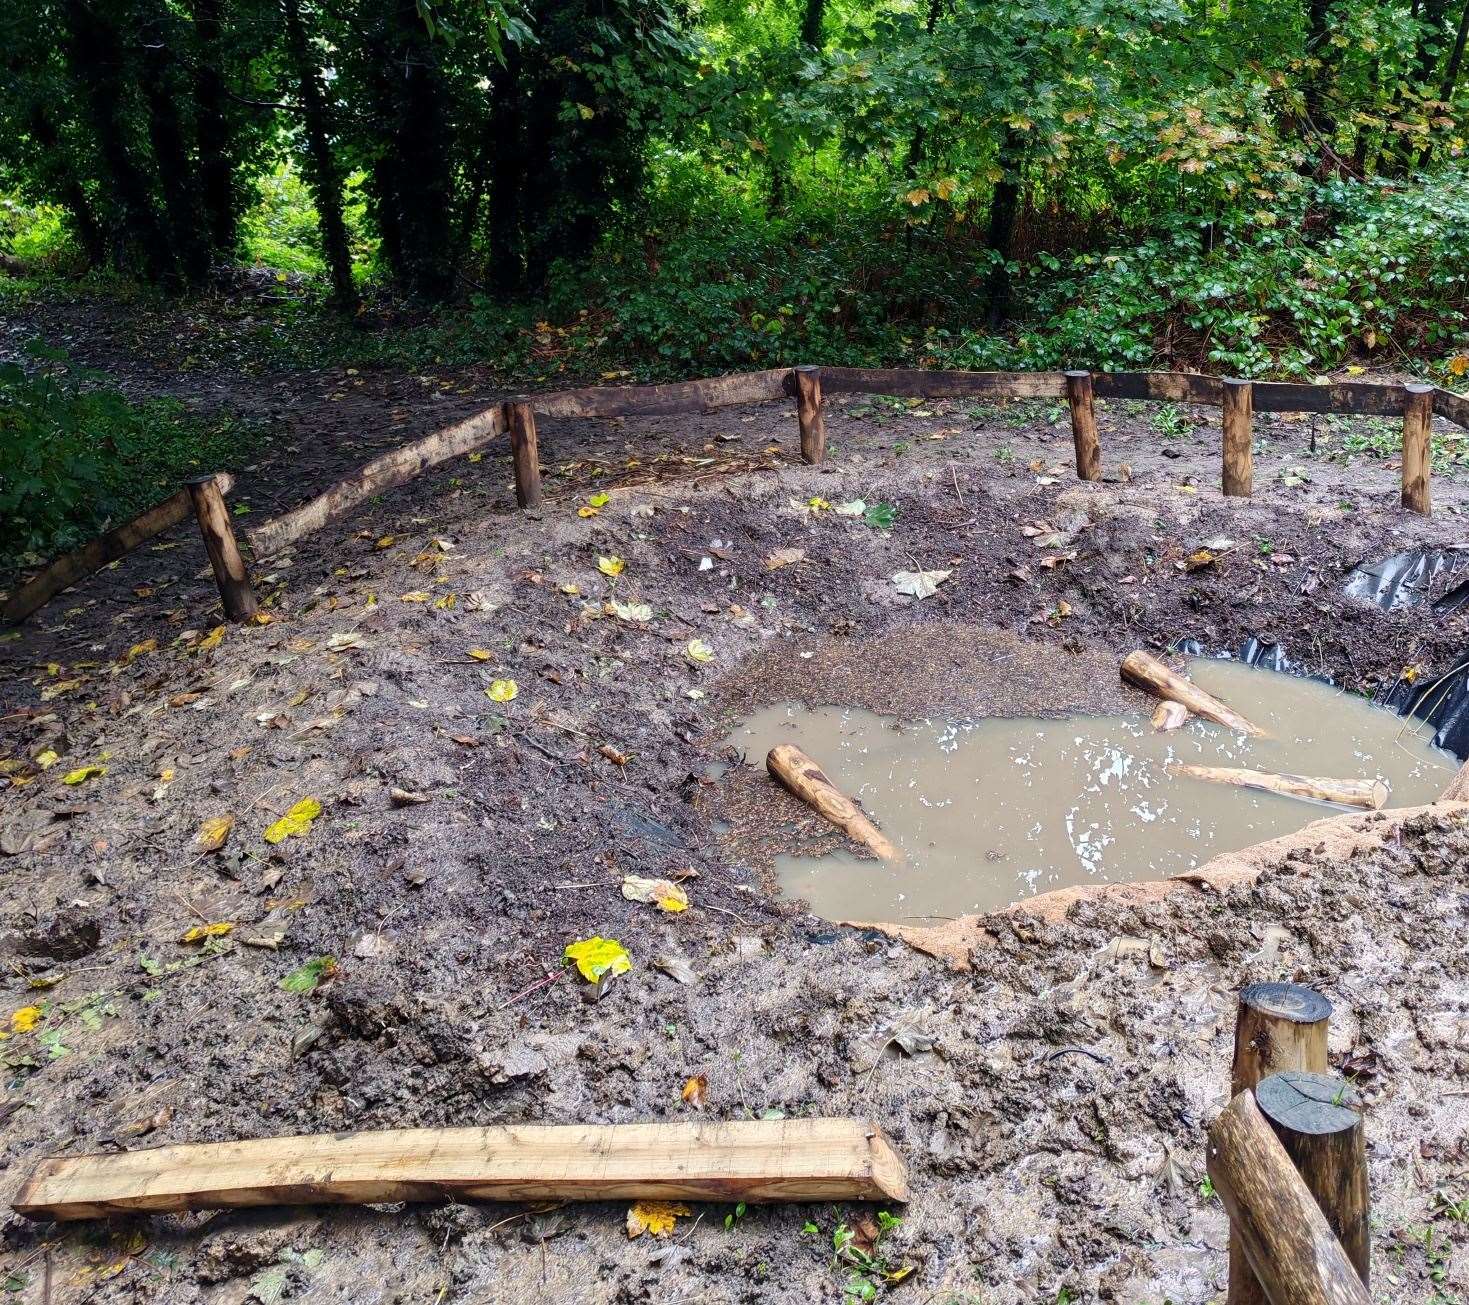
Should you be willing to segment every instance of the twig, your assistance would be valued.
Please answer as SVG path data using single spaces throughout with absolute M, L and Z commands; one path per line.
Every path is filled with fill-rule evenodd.
M 954 489 L 962 510 L 967 513 L 968 509 L 958 482 L 955 464 L 950 460 L 949 465 Z
M 502 1010 L 540 989 L 548 986 L 561 978 L 564 971 L 559 971 L 539 980 L 517 993 L 495 1008 L 497 1010 Z

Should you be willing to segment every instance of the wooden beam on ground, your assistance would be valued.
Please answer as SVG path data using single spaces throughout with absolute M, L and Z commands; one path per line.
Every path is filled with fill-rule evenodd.
M 258 602 L 250 582 L 248 570 L 239 550 L 228 509 L 214 476 L 194 478 L 185 484 L 212 568 L 227 619 L 237 622 L 246 621 L 258 611 Z
M 1264 737 L 1266 732 L 1185 677 L 1173 671 L 1158 658 L 1142 649 L 1129 654 L 1120 665 L 1122 678 L 1158 698 L 1179 703 L 1195 714 L 1247 735 Z
M 1101 473 L 1101 458 L 1094 403 L 1093 377 L 1089 371 L 1073 370 L 1065 373 L 1067 395 L 1072 424 L 1076 470 L 1079 480 L 1098 481 Z
M 244 533 L 257 559 L 275 555 L 303 537 L 339 519 L 372 496 L 411 480 L 429 468 L 474 450 L 505 432 L 505 419 L 499 403 L 459 423 L 440 430 L 375 459 L 308 502 Z
M 1210 1128 L 1205 1166 L 1226 1210 L 1249 1265 L 1270 1305 L 1371 1305 L 1369 1294 L 1304 1180 L 1256 1104 L 1254 1094 L 1247 1089 L 1236 1096 Z
M 602 418 L 663 415 L 701 412 L 725 407 L 792 397 L 789 367 L 758 372 L 737 374 L 665 385 L 598 387 L 534 396 L 528 399 L 537 415 L 555 417 Z
M 1403 401 L 1403 432 L 1401 466 L 1401 501 L 1404 509 L 1431 516 L 1431 450 L 1430 433 L 1433 410 L 1433 387 L 1420 384 L 1407 384 L 1402 387 Z
M 1093 381 L 1095 394 L 1100 398 L 1128 400 L 1149 400 L 1178 403 L 1191 403 L 1219 406 L 1221 402 L 1221 386 L 1218 378 L 1194 373 L 1160 372 L 1116 372 L 1094 374 Z
M 845 832 L 851 838 L 869 849 L 878 858 L 891 861 L 901 859 L 898 850 L 855 803 L 835 786 L 813 759 L 794 745 L 782 744 L 770 749 L 766 763 L 769 774 L 822 817 Z
M 726 1202 L 907 1201 L 906 1166 L 878 1127 L 854 1118 L 757 1121 L 420 1129 L 224 1142 L 45 1160 L 22 1186 L 12 1208 L 32 1219 L 77 1220 L 118 1214 L 324 1202 L 353 1204 L 443 1199 L 542 1200 L 682 1199 Z
M 1251 497 L 1253 486 L 1252 382 L 1230 378 L 1222 380 L 1222 493 L 1227 496 Z
M 78 549 L 55 559 L 13 593 L 0 612 L 0 620 L 11 623 L 23 621 L 57 594 L 127 554 L 149 539 L 189 518 L 193 513 L 192 499 L 186 488 L 151 507 L 128 522 L 111 530 Z M 234 477 L 227 473 L 220 473 L 212 477 L 224 494 L 233 487 Z
M 803 461 L 809 464 L 818 464 L 824 460 L 826 445 L 820 369 L 813 366 L 802 366 L 794 369 L 799 434 Z
M 913 369 L 881 369 L 830 367 L 823 366 L 820 370 L 825 393 L 865 393 L 928 398 L 990 397 L 999 399 L 1064 398 L 1067 392 L 1064 373 L 980 372 Z
M 1329 1074 L 1289 1071 L 1263 1079 L 1255 1090 L 1256 1103 L 1311 1192 L 1364 1285 L 1370 1285 L 1370 1203 L 1364 1124 L 1356 1091 L 1342 1078 Z
M 1341 779 L 1259 771 L 1245 768 L 1220 767 L 1187 763 L 1171 763 L 1168 772 L 1206 781 L 1269 792 L 1288 797 L 1379 811 L 1387 802 L 1388 786 L 1379 780 Z
M 1400 386 L 1365 382 L 1339 382 L 1322 385 L 1287 382 L 1255 382 L 1253 396 L 1255 412 L 1289 412 L 1334 413 L 1346 415 L 1398 416 L 1403 412 L 1403 398 Z
M 1435 414 L 1453 422 L 1462 428 L 1469 429 L 1469 398 L 1441 388 L 1435 388 L 1432 397 L 1432 406 Z

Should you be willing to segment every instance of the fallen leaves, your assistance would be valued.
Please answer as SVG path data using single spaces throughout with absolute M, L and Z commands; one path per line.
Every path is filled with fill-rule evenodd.
M 628 972 L 632 968 L 630 956 L 621 943 L 615 940 L 595 936 L 566 946 L 564 954 L 566 959 L 574 962 L 579 973 L 590 982 L 599 982 L 604 978 Z
M 333 978 L 337 971 L 337 959 L 330 955 L 317 957 L 305 963 L 284 977 L 278 985 L 285 991 L 304 995 L 315 991 L 317 987 Z
M 90 779 L 103 777 L 108 773 L 106 765 L 91 764 L 74 769 L 66 774 L 63 778 L 62 783 L 69 786 L 77 786 Z
M 708 1078 L 706 1074 L 701 1073 L 686 1079 L 681 1092 L 682 1101 L 697 1110 L 702 1110 L 706 1103 L 708 1088 Z
M 714 653 L 707 643 L 697 637 L 688 641 L 685 648 L 686 654 L 690 661 L 701 664 L 706 664 L 714 660 Z
M 192 943 L 201 942 L 211 938 L 222 937 L 232 932 L 235 926 L 232 922 L 218 921 L 192 926 L 181 935 L 180 941 L 184 943 Z
M 31 1032 L 44 1016 L 43 1008 L 37 1005 L 31 1005 L 15 1010 L 12 1014 L 10 1020 L 10 1032 L 17 1034 L 23 1034 Z
M 689 903 L 686 891 L 679 885 L 665 879 L 654 879 L 628 875 L 623 880 L 621 888 L 622 895 L 629 900 L 656 905 L 666 913 L 679 913 L 688 909 Z
M 233 815 L 226 814 L 205 819 L 200 826 L 195 838 L 196 846 L 204 853 L 216 852 L 223 848 L 235 823 Z
M 495 679 L 485 690 L 485 696 L 496 703 L 507 703 L 514 700 L 519 692 L 517 683 L 511 679 Z
M 210 633 L 200 640 L 195 648 L 195 652 L 210 652 L 218 648 L 222 642 L 226 632 L 226 627 L 222 625 L 213 628 Z
M 919 600 L 930 596 L 937 592 L 938 586 L 945 582 L 952 574 L 952 570 L 921 570 L 916 572 L 902 571 L 894 574 L 891 578 L 898 594 L 907 595 Z
M 466 654 L 470 659 L 480 662 L 484 662 L 493 660 L 494 654 L 487 650 L 479 648 L 469 648 Z
M 646 1233 L 659 1239 L 667 1238 L 674 1231 L 678 1217 L 690 1215 L 693 1211 L 687 1204 L 655 1201 L 639 1201 L 629 1208 L 626 1218 L 627 1234 L 630 1240 Z
M 768 571 L 773 571 L 785 566 L 799 563 L 805 560 L 806 554 L 805 549 L 793 548 L 782 548 L 774 551 L 766 557 L 764 565 Z
M 625 561 L 620 556 L 598 556 L 597 565 L 599 571 L 606 576 L 614 579 L 621 575 L 625 569 Z
M 322 805 L 316 798 L 306 797 L 294 804 L 286 814 L 268 827 L 263 836 L 266 842 L 276 844 L 289 837 L 302 836 L 309 832 L 313 821 L 322 813 Z

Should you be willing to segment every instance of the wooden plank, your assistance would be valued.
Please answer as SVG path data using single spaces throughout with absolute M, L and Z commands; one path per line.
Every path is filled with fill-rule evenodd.
M 824 393 L 864 393 L 935 399 L 940 398 L 983 397 L 1018 399 L 1027 398 L 1066 398 L 1066 384 L 1064 372 L 983 372 L 907 369 L 878 369 L 831 367 L 821 366 L 820 371 Z
M 879 1128 L 862 1120 L 840 1119 L 423 1129 L 223 1142 L 44 1160 L 24 1184 L 12 1205 L 16 1212 L 33 1219 L 74 1220 L 119 1214 L 320 1202 L 355 1203 L 431 1200 L 447 1197 L 487 1200 L 558 1200 L 673 1199 L 750 1202 L 863 1200 L 903 1202 L 909 1196 L 905 1165 Z
M 1432 401 L 1434 413 L 1451 421 L 1463 428 L 1469 429 L 1469 398 L 1441 388 L 1435 388 Z
M 789 367 L 752 373 L 742 373 L 673 384 L 591 388 L 527 397 L 536 415 L 552 417 L 598 417 L 603 418 L 691 413 L 748 403 L 762 402 L 793 396 L 794 388 Z
M 343 516 L 370 497 L 411 480 L 430 467 L 468 453 L 504 433 L 505 422 L 501 405 L 496 405 L 456 424 L 442 429 L 373 460 L 310 501 L 244 533 L 257 558 L 268 557 Z
M 100 536 L 78 549 L 55 559 L 12 594 L 0 613 L 0 620 L 12 623 L 23 621 L 57 594 L 130 552 L 143 543 L 193 515 L 192 499 L 187 489 L 182 489 L 129 521 Z M 214 478 L 222 493 L 228 493 L 235 481 L 229 473 L 219 473 Z
M 1253 407 L 1256 412 L 1302 412 L 1350 415 L 1400 416 L 1403 412 L 1403 394 L 1400 386 L 1358 382 L 1343 382 L 1324 385 L 1280 382 L 1255 382 L 1253 388 Z
M 1094 394 L 1099 398 L 1126 400 L 1148 400 L 1179 403 L 1193 403 L 1219 406 L 1222 402 L 1222 386 L 1218 377 L 1189 373 L 1167 372 L 1115 372 L 1094 374 Z

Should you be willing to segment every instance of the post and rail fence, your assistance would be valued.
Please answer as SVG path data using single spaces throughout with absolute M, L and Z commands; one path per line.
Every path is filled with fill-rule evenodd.
M 1222 493 L 1235 498 L 1253 494 L 1253 414 L 1260 412 L 1298 412 L 1402 418 L 1402 504 L 1410 512 L 1431 514 L 1430 423 L 1435 414 L 1469 430 L 1469 397 L 1424 384 L 1266 382 L 1174 372 L 997 372 L 797 366 L 667 384 L 597 387 L 516 397 L 378 457 L 307 502 L 240 534 L 255 561 L 274 556 L 312 532 L 344 517 L 362 502 L 508 433 L 518 506 L 533 510 L 542 504 L 536 418 L 620 418 L 690 413 L 782 399 L 794 399 L 802 459 L 813 465 L 826 457 L 824 397 L 839 394 L 877 394 L 924 399 L 964 398 L 1065 400 L 1071 413 L 1077 478 L 1090 482 L 1101 478 L 1102 452 L 1095 411 L 1096 400 L 1135 400 L 1208 405 L 1221 408 Z M 190 482 L 174 495 L 71 553 L 56 558 L 13 592 L 0 612 L 3 622 L 22 622 L 51 598 L 192 514 L 199 523 L 228 620 L 249 620 L 258 609 L 245 562 L 224 498 L 234 482 L 227 472 Z

